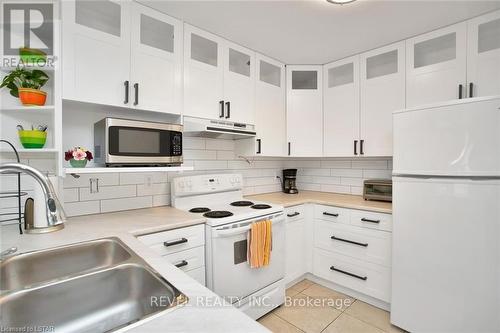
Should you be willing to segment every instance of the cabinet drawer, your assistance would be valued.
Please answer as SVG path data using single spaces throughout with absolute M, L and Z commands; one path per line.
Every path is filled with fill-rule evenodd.
M 388 214 L 379 213 L 357 210 L 351 210 L 351 218 L 350 220 L 352 225 L 360 226 L 362 227 L 380 230 L 392 231 L 392 215 Z
M 390 301 L 391 271 L 390 268 L 383 266 L 361 261 L 350 257 L 325 251 L 315 247 L 313 257 L 313 273 L 320 277 L 335 283 L 381 300 L 388 302 Z
M 153 249 L 162 255 L 165 255 L 204 245 L 205 241 L 204 230 L 204 225 L 200 224 L 195 226 L 170 230 L 138 237 L 139 240 Z
M 391 265 L 391 233 L 348 225 L 338 224 L 320 220 L 314 220 L 314 246 L 324 250 L 333 251 L 343 255 L 350 256 L 365 261 L 390 267 Z
M 299 206 L 295 206 L 289 207 L 285 209 L 285 213 L 287 217 L 287 222 L 302 219 L 306 218 L 305 217 L 305 206 L 303 205 L 297 205 Z
M 205 265 L 205 250 L 204 246 L 198 246 L 200 247 L 193 248 L 186 250 L 177 252 L 172 254 L 166 255 L 163 257 L 171 263 L 175 265 L 182 270 L 187 271 L 198 268 Z
M 200 283 L 204 286 L 206 285 L 205 274 L 205 266 L 203 266 L 196 269 L 191 270 L 186 272 L 186 274 L 190 276 Z
M 349 224 L 349 209 L 342 208 L 331 206 L 315 205 L 314 210 L 314 215 L 316 219 L 320 219 L 328 221 Z

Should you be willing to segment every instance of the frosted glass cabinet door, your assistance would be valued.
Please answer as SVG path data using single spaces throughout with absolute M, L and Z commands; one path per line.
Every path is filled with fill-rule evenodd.
M 234 122 L 253 124 L 255 123 L 255 55 L 253 51 L 232 43 L 226 42 L 224 49 L 224 90 L 225 112 L 224 119 Z
M 257 54 L 256 59 L 257 65 L 256 100 L 256 124 L 257 132 L 255 152 L 257 155 L 268 156 L 285 156 L 286 124 L 285 93 L 285 65 L 262 55 Z
M 64 56 L 63 69 L 63 98 L 87 102 L 119 106 L 127 106 L 131 104 L 126 100 L 126 89 L 125 82 L 129 80 L 130 74 L 130 2 L 106 0 L 98 1 L 75 0 L 61 1 L 62 9 L 63 31 L 63 52 Z
M 324 65 L 323 69 L 324 81 L 324 92 L 323 96 L 324 104 L 324 122 L 323 126 L 324 136 L 324 155 L 333 157 L 342 156 L 353 156 L 360 153 L 357 147 L 359 139 L 359 56 L 357 55 L 352 57 Z
M 213 119 L 225 118 L 223 100 L 223 80 L 224 76 L 223 69 L 223 40 L 217 36 L 196 28 L 184 23 L 184 115 L 188 116 Z
M 392 112 L 405 108 L 405 68 L 404 64 L 405 54 L 405 42 L 401 42 L 368 52 L 360 55 L 360 92 L 361 96 L 360 115 L 360 153 L 364 156 L 392 156 Z
M 166 15 L 136 3 L 132 3 L 132 56 L 130 90 L 130 97 L 132 106 L 141 109 L 164 112 L 175 114 L 180 114 L 182 88 L 181 84 L 182 62 L 182 23 L 177 20 Z
M 466 97 L 466 37 L 467 23 L 464 22 L 406 40 L 406 98 L 407 108 L 437 102 L 457 99 Z
M 322 131 L 323 125 L 322 88 L 322 66 L 300 65 L 287 66 L 287 125 L 288 147 L 288 155 L 300 157 L 314 157 L 321 156 L 323 151 L 322 146 L 323 136 Z
M 473 19 L 467 22 L 468 35 L 467 46 L 468 44 L 467 65 L 468 97 L 490 96 L 500 94 L 500 11 L 496 11 Z

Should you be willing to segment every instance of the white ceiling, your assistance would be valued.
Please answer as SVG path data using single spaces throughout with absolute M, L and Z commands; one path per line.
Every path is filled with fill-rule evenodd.
M 411 0 L 359 0 L 353 3 L 340 6 L 328 3 L 324 0 L 280 1 L 251 0 L 243 1 L 191 1 L 141 0 L 147 5 L 177 18 L 289 64 L 322 64 L 400 40 L 463 20 L 495 9 L 500 8 L 500 1 L 466 1 L 462 0 L 446 1 Z

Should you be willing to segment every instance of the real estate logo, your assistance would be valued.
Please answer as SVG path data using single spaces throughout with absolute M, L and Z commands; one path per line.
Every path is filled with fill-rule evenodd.
M 54 42 L 53 15 L 53 4 L 45 3 L 3 3 L 3 53 L 7 56 L 18 56 L 20 48 L 27 48 L 40 50 L 49 56 L 53 55 Z

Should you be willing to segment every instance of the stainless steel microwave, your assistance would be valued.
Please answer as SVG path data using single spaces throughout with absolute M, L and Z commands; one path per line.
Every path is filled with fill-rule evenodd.
M 110 166 L 164 166 L 179 165 L 183 162 L 182 151 L 182 125 L 113 118 L 105 118 L 94 124 L 94 153 L 95 163 Z

